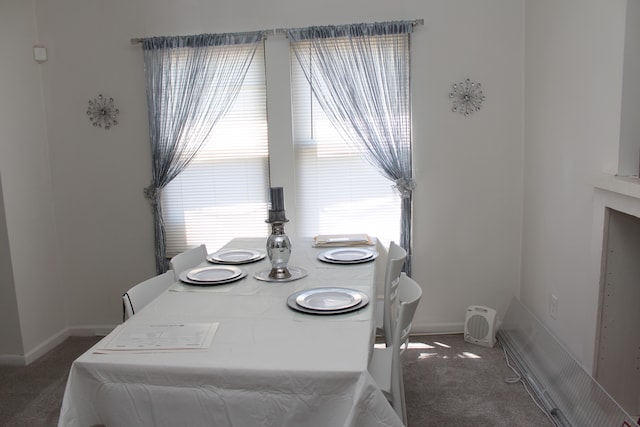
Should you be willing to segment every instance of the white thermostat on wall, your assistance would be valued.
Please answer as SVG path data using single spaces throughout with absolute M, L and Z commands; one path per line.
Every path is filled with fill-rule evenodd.
M 491 308 L 480 306 L 471 306 L 467 308 L 464 329 L 464 340 L 471 343 L 486 347 L 494 347 L 496 332 L 498 325 L 498 320 L 496 311 Z
M 47 61 L 47 52 L 46 47 L 38 45 L 34 45 L 33 50 L 34 60 L 39 63 L 43 63 Z

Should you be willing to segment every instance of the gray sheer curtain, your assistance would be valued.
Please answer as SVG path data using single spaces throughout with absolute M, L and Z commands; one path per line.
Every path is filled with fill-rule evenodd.
M 392 182 L 400 195 L 401 211 L 401 238 L 399 243 L 408 253 L 405 270 L 409 276 L 411 272 L 412 238 L 412 194 L 415 184 L 412 175 L 411 147 L 410 64 L 409 35 L 414 27 L 411 21 L 315 27 L 287 30 L 292 49 L 321 107 L 332 123 L 347 142 L 360 150 L 367 160 Z
M 177 37 L 155 37 L 142 40 L 144 59 L 152 157 L 152 183 L 143 191 L 152 204 L 155 227 L 155 247 L 156 269 L 159 274 L 167 270 L 165 245 L 166 241 L 161 202 L 161 190 L 188 165 L 207 139 L 218 120 L 223 117 L 235 100 L 241 87 L 256 50 L 263 38 L 263 32 L 228 34 L 211 34 Z

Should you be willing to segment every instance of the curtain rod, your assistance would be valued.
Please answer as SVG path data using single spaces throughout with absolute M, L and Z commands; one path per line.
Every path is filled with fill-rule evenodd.
M 140 38 L 132 38 L 131 37 L 130 42 L 132 45 L 139 44 L 143 43 L 147 38 L 143 37 L 138 37 Z M 230 33 L 231 34 L 241 34 L 252 33 L 255 31 L 246 31 L 248 32 L 244 32 Z M 265 36 L 274 30 L 263 30 L 265 34 Z M 190 36 L 185 36 L 188 37 Z M 147 37 L 150 38 L 152 37 Z
M 295 28 L 279 28 L 272 30 L 274 34 L 286 34 L 287 31 Z M 412 21 L 412 27 L 424 25 L 424 19 L 417 19 Z
M 286 34 L 286 33 L 290 28 L 275 28 L 277 29 L 266 30 L 266 33 L 275 35 Z M 137 44 L 141 44 L 145 39 L 146 38 L 131 38 L 129 42 L 133 45 Z M 424 19 L 417 19 L 411 22 L 414 27 L 424 25 Z

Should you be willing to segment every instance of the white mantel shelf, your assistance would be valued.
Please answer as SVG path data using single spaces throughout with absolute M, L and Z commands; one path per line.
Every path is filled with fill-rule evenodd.
M 637 177 L 612 175 L 603 173 L 596 177 L 594 184 L 595 188 L 601 189 L 635 198 L 640 200 L 640 179 Z

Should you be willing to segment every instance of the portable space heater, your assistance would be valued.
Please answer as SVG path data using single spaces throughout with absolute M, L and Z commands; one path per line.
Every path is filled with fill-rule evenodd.
M 481 306 L 469 306 L 466 312 L 466 316 L 464 328 L 464 340 L 471 343 L 486 347 L 493 347 L 496 339 L 496 332 L 498 325 L 498 320 L 496 311 L 490 308 Z

